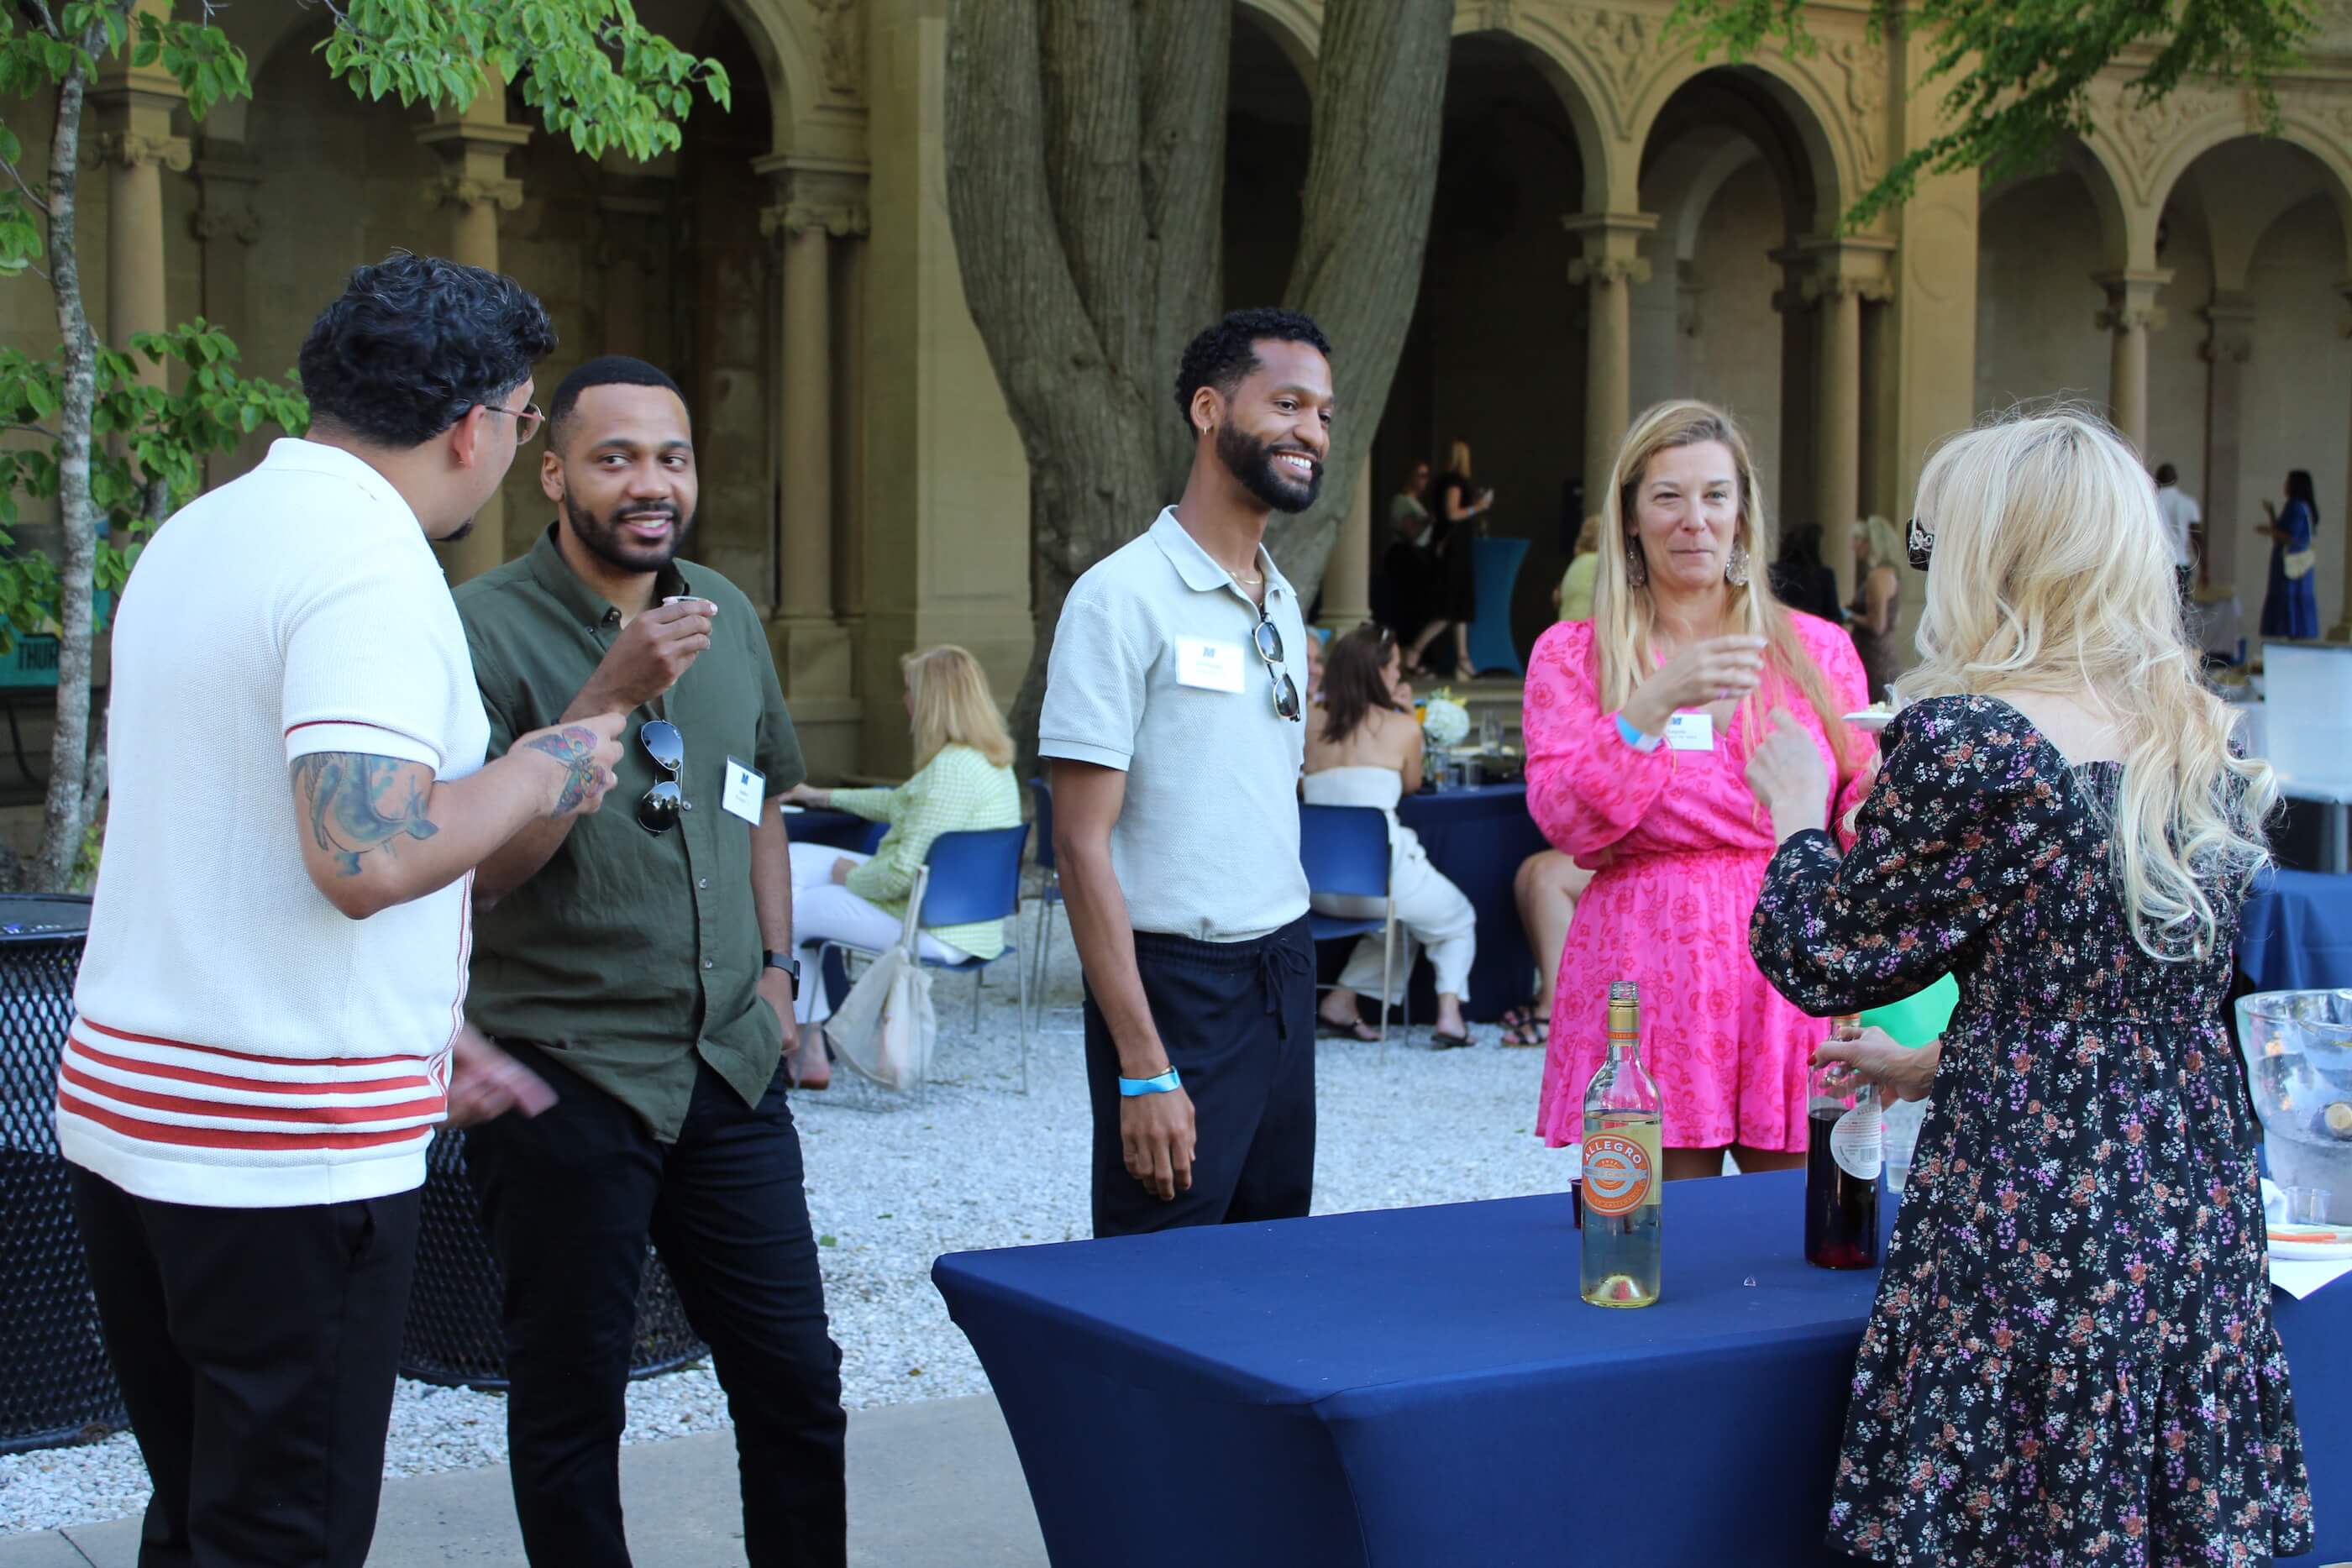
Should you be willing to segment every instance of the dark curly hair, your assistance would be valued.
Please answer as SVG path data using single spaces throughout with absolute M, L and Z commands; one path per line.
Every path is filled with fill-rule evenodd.
M 1176 402 L 1188 430 L 1192 430 L 1190 409 L 1196 392 L 1206 385 L 1229 397 L 1243 379 L 1259 365 L 1254 345 L 1264 340 L 1306 343 L 1328 358 L 1333 350 L 1315 320 L 1302 312 L 1281 308 L 1257 308 L 1233 311 L 1195 337 L 1183 353 L 1175 385 Z
M 530 377 L 531 367 L 554 350 L 557 334 L 542 304 L 518 284 L 498 273 L 438 258 L 396 252 L 385 261 L 354 269 L 341 296 L 319 314 L 299 353 L 299 378 L 315 419 L 362 440 L 394 448 L 415 447 L 446 430 L 476 404 L 498 402 Z

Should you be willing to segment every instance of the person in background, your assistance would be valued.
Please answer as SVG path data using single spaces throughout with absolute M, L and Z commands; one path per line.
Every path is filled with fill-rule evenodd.
M 793 914 L 782 799 L 804 768 L 758 610 L 733 583 L 680 555 L 698 518 L 698 476 L 690 416 L 672 378 L 643 360 L 606 355 L 573 369 L 552 397 L 539 480 L 556 516 L 528 552 L 456 590 L 495 749 L 543 718 L 613 709 L 630 716 L 623 810 L 526 831 L 484 864 L 474 883 L 473 1008 L 482 1026 L 558 1087 L 557 1103 L 540 1119 L 493 1123 L 467 1139 L 466 1166 L 503 1281 L 510 1479 L 524 1549 L 534 1568 L 628 1568 L 619 1468 L 634 1329 L 649 1244 L 657 1248 L 730 1404 L 738 1462 L 742 1558 L 752 1568 L 840 1568 L 845 1559 L 845 1414 L 782 1056 L 795 1046 Z
M 1325 629 L 1309 627 L 1307 631 L 1306 648 L 1308 678 L 1307 700 L 1310 706 L 1319 706 L 1321 702 L 1325 671 L 1325 645 L 1329 634 Z
M 1605 522 L 1600 515 L 1586 517 L 1577 538 L 1573 557 L 1552 597 L 1559 621 L 1587 620 L 1591 619 L 1593 591 L 1599 569 L 1598 548 Z
M 1477 614 L 1475 570 L 1475 541 L 1483 527 L 1478 520 L 1490 511 L 1493 501 L 1492 488 L 1473 489 L 1470 445 L 1458 439 L 1452 444 L 1448 470 L 1438 479 L 1439 515 L 1433 532 L 1443 594 L 1431 615 L 1406 648 L 1405 673 L 1418 680 L 1431 674 L 1425 658 L 1430 646 L 1450 628 L 1454 637 L 1454 674 L 1465 681 L 1474 674 L 1469 650 L 1469 630 Z
M 828 940 L 869 951 L 884 950 L 898 939 L 913 883 L 934 840 L 941 833 L 1013 827 L 1021 821 L 1019 789 L 1011 767 L 1015 753 L 981 664 L 961 646 L 942 645 L 901 658 L 916 772 L 897 789 L 818 789 L 801 783 L 787 797 L 795 805 L 840 810 L 891 825 L 871 856 L 811 844 L 791 846 L 795 925 L 803 974 L 813 977 L 800 998 L 803 1023 L 822 1021 L 838 1002 L 816 971 L 818 946 Z M 1006 946 L 1001 920 L 923 929 L 919 941 L 919 956 L 942 963 L 996 958 Z M 803 1087 L 823 1088 L 831 1079 L 824 1044 L 805 1040 L 793 1064 Z
M 2205 686 L 2177 608 L 2173 559 L 2147 474 L 2126 444 L 2093 420 L 2063 414 L 2005 419 L 1954 439 L 1922 473 L 1913 536 L 1930 550 L 1918 667 L 1905 675 L 1884 769 L 1840 852 L 1824 805 L 1832 786 L 1816 748 L 1780 730 L 1753 758 L 1749 773 L 1778 846 L 1757 897 L 1748 946 L 1780 995 L 1817 1017 L 1890 1004 L 1950 971 L 1960 994 L 1940 1042 L 1908 1051 L 1876 1031 L 1844 1032 L 1817 1051 L 1907 1101 L 1932 1094 L 1855 1364 L 1827 1529 L 1832 1547 L 1909 1568 L 1989 1568 L 2095 1563 L 2264 1563 L 2313 1550 L 2310 1484 L 2273 1308 L 2255 1122 L 2242 1062 L 2224 1027 L 2242 899 L 2266 856 L 2263 822 L 2277 794 L 2268 765 L 2232 755 L 2231 709 Z
M 1417 460 L 1409 469 L 1400 492 L 1391 499 L 1389 517 L 1391 535 L 1382 559 L 1386 621 L 1401 638 L 1414 635 L 1430 620 L 1439 602 L 1437 556 L 1434 548 L 1433 525 L 1426 501 L 1431 481 L 1430 464 Z
M 1536 993 L 1529 1006 L 1508 1009 L 1501 1017 L 1501 1044 L 1510 1047 L 1544 1048 L 1549 1042 L 1560 957 L 1579 901 L 1595 874 L 1561 851 L 1548 849 L 1526 857 L 1515 873 L 1513 891 L 1517 909 L 1538 965 Z
M 2199 504 L 2179 488 L 2178 472 L 2171 463 L 2159 464 L 2155 475 L 2158 511 L 2172 554 L 2177 577 L 2178 595 L 2184 608 L 2192 602 L 2196 560 L 2194 531 L 2202 520 Z
M 1852 526 L 1851 536 L 1857 579 L 1855 600 L 1848 608 L 1847 630 L 1861 658 L 1868 686 L 1869 702 L 1885 703 L 1902 663 L 1895 643 L 1895 630 L 1901 606 L 1901 571 L 1906 562 L 1902 542 L 1890 521 L 1874 515 Z
M 2254 532 L 2273 541 L 2268 586 L 2261 623 L 2263 636 L 2287 639 L 2315 639 L 2320 634 L 2315 591 L 2315 550 L 2314 539 L 2318 520 L 2313 481 L 2307 470 L 2291 470 L 2285 484 L 2286 506 L 2283 513 L 2264 501 L 2268 523 L 2255 526 Z
M 94 901 L 57 1085 L 57 1130 L 79 1232 L 57 1260 L 88 1270 L 102 1338 L 152 1483 L 139 1552 L 144 1565 L 362 1568 L 373 1533 L 434 1126 L 551 1104 L 549 1089 L 463 1025 L 467 883 L 478 864 L 532 823 L 594 813 L 612 779 L 621 721 L 606 708 L 517 737 L 507 757 L 484 764 L 490 732 L 433 541 L 462 537 L 541 422 L 531 371 L 557 341 L 542 304 L 507 277 L 436 258 L 401 255 L 355 270 L 302 342 L 299 376 L 313 415 L 307 437 L 276 440 L 259 466 L 190 503 L 142 550 L 111 629 L 110 795 Z
M 1823 530 L 1819 524 L 1808 524 L 1790 529 L 1784 538 L 1778 559 L 1773 564 L 1770 576 L 1774 592 L 1786 606 L 1837 624 L 1844 623 L 1845 615 L 1839 598 L 1834 570 L 1824 562 L 1822 556 Z
M 1307 804 L 1376 808 L 1387 818 L 1391 854 L 1390 888 L 1397 922 L 1404 930 L 1400 952 L 1384 956 L 1381 939 L 1366 936 L 1358 943 L 1338 983 L 1319 1005 L 1322 1032 L 1371 1040 L 1377 1033 L 1360 1019 L 1359 993 L 1380 995 L 1384 981 L 1392 981 L 1381 1005 L 1391 1008 L 1402 1000 L 1414 959 L 1413 942 L 1425 944 L 1435 975 L 1437 1014 L 1431 1039 L 1437 1049 L 1467 1047 L 1471 1042 L 1462 1010 L 1475 955 L 1475 912 L 1466 896 L 1431 864 L 1414 832 L 1396 821 L 1395 805 L 1421 784 L 1423 740 L 1412 711 L 1411 688 L 1402 681 L 1398 643 L 1386 627 L 1364 626 L 1338 638 L 1330 654 L 1325 712 L 1307 732 L 1303 788 Z M 1347 919 L 1379 918 L 1385 914 L 1384 900 L 1318 894 L 1311 902 L 1318 913 Z
M 1605 1049 L 1605 1003 L 1611 981 L 1636 981 L 1647 1016 L 1669 1020 L 1643 1055 L 1664 1098 L 1664 1174 L 1668 1179 L 1719 1174 L 1727 1146 L 1746 1171 L 1801 1166 L 1806 1156 L 1806 1061 L 1823 1028 L 1774 993 L 1747 952 L 1747 922 L 1775 841 L 1745 776 L 1747 759 L 1771 732 L 1800 733 L 1833 779 L 1821 808 L 1842 816 L 1864 789 L 1875 746 L 1840 720 L 1865 700 L 1861 663 L 1842 630 L 1778 603 L 1753 553 L 1768 533 L 1744 436 L 1727 414 L 1704 403 L 1674 401 L 1643 413 L 1619 450 L 1606 499 L 1609 530 L 1591 622 L 1562 622 L 1543 633 L 1529 662 L 1524 722 L 1528 810 L 1553 846 L 1597 872 L 1577 905 L 1558 968 L 1537 1133 L 1555 1147 L 1580 1139 L 1583 1092 Z
M 1312 1205 L 1316 1139 L 1314 963 L 1306 876 L 1299 857 L 1298 781 L 1307 732 L 1303 604 L 1263 543 L 1270 514 L 1306 512 L 1318 493 L 1335 411 L 1328 339 L 1304 313 L 1269 308 L 1231 312 L 1186 346 L 1173 388 L 1194 452 L 1181 497 L 1139 537 L 1095 565 L 1068 591 L 1056 629 L 1039 725 L 1039 753 L 1052 762 L 1056 861 L 1085 979 L 1085 1051 L 1092 1122 L 1091 1201 L 1097 1236 L 1306 1216 Z

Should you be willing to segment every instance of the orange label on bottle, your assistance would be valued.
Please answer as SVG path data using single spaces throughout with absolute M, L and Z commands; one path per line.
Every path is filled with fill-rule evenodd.
M 1613 1217 L 1629 1213 L 1648 1200 L 1657 1177 L 1655 1155 L 1645 1140 L 1619 1132 L 1591 1134 L 1582 1142 L 1581 1196 L 1586 1207 L 1598 1214 Z

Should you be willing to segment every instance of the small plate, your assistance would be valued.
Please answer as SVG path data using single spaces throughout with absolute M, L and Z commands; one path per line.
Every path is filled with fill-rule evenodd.
M 2272 1225 L 2269 1233 L 2269 1248 L 2273 1257 L 2294 1260 L 2338 1260 L 2352 1258 L 2352 1227 L 2330 1225 Z
M 1843 722 L 1859 728 L 1873 731 L 1882 731 L 1889 726 L 1895 716 L 1893 710 L 1879 708 L 1870 708 L 1843 715 Z
M 800 805 L 787 802 L 780 804 L 779 810 L 782 814 L 799 814 L 804 811 L 805 808 Z

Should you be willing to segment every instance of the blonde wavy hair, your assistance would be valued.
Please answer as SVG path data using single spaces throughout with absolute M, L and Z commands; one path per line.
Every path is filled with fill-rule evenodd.
M 1864 572 L 1885 567 L 1900 570 L 1906 565 L 1907 558 L 1903 541 L 1894 524 L 1883 516 L 1872 515 L 1855 525 L 1864 532 L 1868 544 Z
M 945 746 L 961 743 L 980 752 L 992 766 L 1010 766 L 1015 753 L 982 666 L 971 653 L 957 645 L 942 645 L 902 656 L 901 664 L 911 700 L 911 720 L 916 771 L 927 766 Z
M 1932 455 L 1919 480 L 1918 521 L 1935 538 L 1917 643 L 1923 662 L 1895 683 L 1898 705 L 1934 695 L 2008 692 L 2082 693 L 2116 717 L 2126 737 L 2123 776 L 2111 833 L 2116 873 L 2137 944 L 2158 960 L 2205 959 L 2215 950 L 2220 922 L 2211 890 L 2233 883 L 2241 889 L 2269 859 L 2263 823 L 2277 797 L 2269 764 L 2232 755 L 2230 710 L 2204 684 L 2179 607 L 2173 562 L 2148 476 L 2128 446 L 2095 416 L 2064 407 L 2052 412 L 2016 411 L 1953 439 Z
M 1824 673 L 1799 638 L 1790 612 L 1771 593 L 1767 567 L 1774 553 L 1747 440 L 1734 420 L 1722 410 L 1696 401 L 1672 401 L 1654 405 L 1637 417 L 1619 450 L 1607 489 L 1592 616 L 1596 682 L 1604 712 L 1621 709 L 1656 665 L 1653 653 L 1654 607 L 1649 590 L 1630 581 L 1629 556 L 1642 548 L 1634 535 L 1635 494 L 1651 461 L 1661 451 L 1711 442 L 1722 444 L 1734 457 L 1739 496 L 1734 546 L 1747 550 L 1748 582 L 1730 587 L 1727 632 L 1762 636 L 1768 641 L 1766 682 L 1741 706 L 1750 744 L 1762 738 L 1755 706 L 1784 702 L 1792 689 L 1818 716 L 1843 774 L 1854 763 L 1854 749 Z

